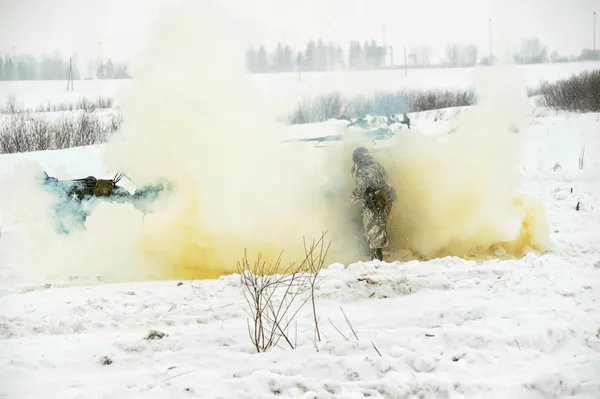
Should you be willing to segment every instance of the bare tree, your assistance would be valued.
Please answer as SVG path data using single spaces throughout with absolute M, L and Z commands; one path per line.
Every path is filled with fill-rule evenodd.
M 468 44 L 462 49 L 461 66 L 472 66 L 476 65 L 478 57 L 478 49 L 476 45 L 474 44 Z
M 476 65 L 478 57 L 478 47 L 474 44 L 470 43 L 465 45 L 461 44 L 451 44 L 446 47 L 446 65 L 453 67 L 461 67 L 472 66 Z
M 460 62 L 460 58 L 461 50 L 459 45 L 455 44 L 451 44 L 446 47 L 446 63 L 450 66 L 455 67 L 459 66 Z
M 528 38 L 522 40 L 521 45 L 519 50 L 513 57 L 516 63 L 525 64 L 543 63 L 548 61 L 547 47 L 541 43 L 540 39 L 536 37 Z
M 425 45 L 421 45 L 414 48 L 410 55 L 413 61 L 416 66 L 429 66 L 431 62 L 431 58 L 432 50 L 430 46 Z

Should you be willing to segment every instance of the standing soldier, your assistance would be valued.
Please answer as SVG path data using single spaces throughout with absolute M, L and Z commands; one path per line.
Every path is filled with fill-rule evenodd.
M 387 227 L 387 219 L 390 213 L 392 203 L 396 200 L 396 190 L 387 183 L 387 174 L 382 165 L 374 160 L 368 150 L 362 146 L 354 150 L 352 157 L 354 164 L 351 174 L 355 174 L 356 186 L 349 197 L 352 204 L 361 204 L 361 213 L 365 236 L 372 255 L 372 259 L 383 260 L 382 249 L 388 246 Z

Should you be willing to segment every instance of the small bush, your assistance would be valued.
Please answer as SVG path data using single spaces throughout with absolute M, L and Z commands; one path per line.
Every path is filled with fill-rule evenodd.
M 552 83 L 544 82 L 540 85 L 539 92 L 542 96 L 538 101 L 538 105 L 558 110 L 577 112 L 600 112 L 600 70 L 585 71 L 566 79 Z

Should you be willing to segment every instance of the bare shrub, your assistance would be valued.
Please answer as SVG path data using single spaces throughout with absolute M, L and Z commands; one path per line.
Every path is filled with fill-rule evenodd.
M 539 92 L 542 96 L 539 100 L 538 105 L 558 110 L 577 112 L 600 112 L 600 70 L 584 71 L 569 78 L 557 81 L 553 83 L 544 82 L 540 85 Z
M 528 87 L 527 89 L 527 93 L 528 97 L 532 97 L 542 95 L 542 91 L 541 86 L 536 86 L 538 87 Z
M 305 100 L 301 102 L 297 105 L 290 118 L 290 122 L 293 124 L 302 124 L 311 123 L 312 118 L 313 118 L 311 113 L 312 109 L 310 101 Z
M 109 109 L 114 107 L 114 99 L 110 97 L 98 97 L 96 100 L 96 107 L 99 109 Z
M 17 113 L 21 111 L 21 107 L 18 106 L 16 101 L 16 97 L 14 94 L 10 94 L 8 97 L 6 104 L 2 111 L 3 113 L 8 114 L 13 114 Z
M 79 98 L 76 102 L 50 103 L 38 105 L 35 109 L 25 107 L 17 103 L 15 94 L 10 94 L 5 106 L 0 106 L 0 113 L 9 115 L 12 114 L 28 113 L 39 112 L 60 112 L 81 110 L 89 112 L 92 112 L 99 109 L 110 109 L 115 108 L 115 103 L 113 98 L 100 96 L 94 99 L 83 97 Z
M 283 275 L 275 275 L 281 264 L 281 256 L 274 264 L 268 265 L 262 261 L 260 253 L 255 263 L 251 266 L 244 251 L 244 258 L 238 267 L 242 280 L 242 290 L 248 305 L 249 318 L 248 323 L 248 330 L 251 341 L 258 352 L 263 352 L 276 345 L 282 336 L 293 349 L 294 347 L 287 333 L 290 320 L 285 324 L 285 317 L 292 308 L 294 300 L 306 291 L 306 286 L 302 284 L 301 269 L 292 265 L 285 270 Z M 296 307 L 296 313 L 303 306 L 305 302 Z M 275 294 L 279 294 L 279 290 L 284 292 L 279 299 Z
M 340 93 L 334 92 L 317 97 L 312 103 L 310 100 L 305 100 L 299 103 L 291 116 L 291 120 L 293 124 L 301 124 L 310 123 L 316 121 L 326 121 L 333 118 L 339 118 L 342 114 L 342 97 Z
M 52 147 L 53 139 L 53 133 L 54 131 L 50 125 L 40 118 L 33 118 L 30 125 L 28 135 L 31 139 L 31 144 L 27 147 L 34 148 L 33 151 L 43 150 Z
M 24 152 L 30 145 L 30 138 L 27 133 L 27 124 L 25 118 L 18 114 L 17 116 L 5 119 L 3 124 L 0 127 L 0 149 L 2 153 L 15 152 Z M 8 151 L 5 149 L 11 149 Z
M 93 112 L 96 108 L 94 103 L 86 97 L 81 97 L 77 103 L 77 107 L 78 109 L 83 110 L 87 112 Z
M 27 112 L 8 115 L 0 120 L 0 153 L 15 153 L 46 150 L 54 150 L 103 143 L 111 132 L 117 131 L 122 122 L 122 116 L 118 114 L 102 115 L 95 112 L 80 111 L 73 114 L 64 114 L 57 118 L 47 118 L 42 115 Z
M 315 326 L 318 332 L 318 325 L 314 303 L 314 292 L 319 282 L 318 274 L 324 263 L 325 255 L 322 244 L 325 234 L 324 232 L 320 239 L 309 247 L 305 246 L 306 258 L 299 264 L 292 263 L 279 275 L 281 265 L 281 253 L 274 264 L 267 264 L 259 253 L 256 261 L 251 264 L 244 249 L 243 259 L 238 264 L 238 271 L 241 277 L 241 291 L 247 303 L 248 322 L 248 331 L 250 339 L 257 352 L 265 352 L 271 347 L 277 345 L 282 338 L 293 350 L 296 344 L 292 342 L 289 328 L 295 317 L 308 301 L 312 298 Z M 319 255 L 314 254 L 317 248 L 321 248 Z
M 474 102 L 474 93 L 470 90 L 455 91 L 445 90 L 441 91 L 428 90 L 430 91 L 408 92 L 405 94 L 408 99 L 410 110 L 413 112 L 418 112 L 439 109 L 472 105 Z
M 113 132 L 117 131 L 120 127 L 123 122 L 123 115 L 120 113 L 112 113 L 110 116 L 109 122 L 109 126 L 107 128 L 108 131 Z
M 342 106 L 342 97 L 340 93 L 336 92 L 321 96 L 320 96 L 315 103 L 313 107 L 313 118 L 324 121 L 341 116 Z
M 339 92 L 322 95 L 312 102 L 306 100 L 299 103 L 294 111 L 288 119 L 293 124 L 301 124 L 325 121 L 332 118 L 349 117 L 354 118 L 363 117 L 368 114 L 379 116 L 423 111 L 453 107 L 465 106 L 473 104 L 473 90 L 460 90 L 456 91 L 446 90 L 401 90 L 392 92 L 379 91 L 370 96 L 363 95 L 347 98 L 343 98 Z

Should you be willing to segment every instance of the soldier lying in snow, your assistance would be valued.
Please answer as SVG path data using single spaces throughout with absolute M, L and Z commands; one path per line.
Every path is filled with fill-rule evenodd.
M 54 210 L 54 216 L 57 224 L 56 228 L 60 232 L 67 234 L 75 228 L 82 228 L 89 213 L 84 208 L 83 203 L 97 198 L 114 202 L 129 202 L 145 213 L 145 205 L 157 198 L 162 191 L 171 189 L 170 185 L 162 182 L 156 185 L 139 188 L 132 194 L 116 184 L 121 180 L 122 175 L 117 175 L 112 179 L 98 179 L 92 175 L 82 179 L 66 180 L 59 180 L 43 172 L 41 179 L 42 187 L 57 197 L 57 201 Z
M 388 246 L 387 229 L 387 221 L 391 208 L 392 204 L 396 199 L 396 190 L 387 183 L 387 174 L 383 166 L 374 160 L 366 148 L 360 147 L 353 152 L 353 156 L 354 165 L 352 169 L 352 174 L 356 173 L 355 177 L 356 181 L 356 187 L 350 195 L 350 202 L 361 205 L 361 213 L 365 236 L 373 259 L 383 260 L 382 249 Z

